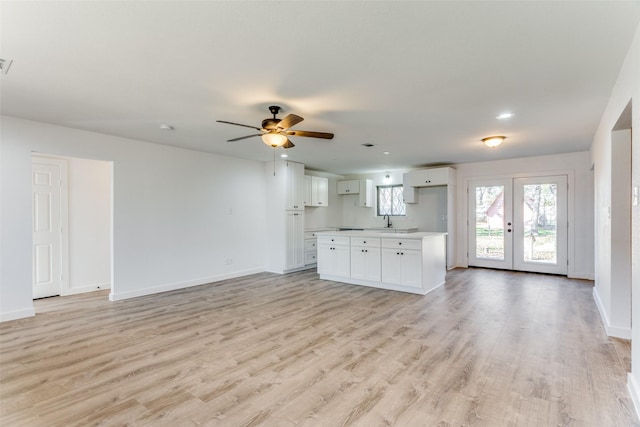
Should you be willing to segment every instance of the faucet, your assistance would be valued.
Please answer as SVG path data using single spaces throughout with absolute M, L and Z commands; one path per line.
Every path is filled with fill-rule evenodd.
M 392 224 L 390 220 L 390 215 L 385 215 L 383 216 L 383 220 L 384 220 L 386 216 L 387 222 L 386 228 L 387 226 L 387 228 L 391 228 Z

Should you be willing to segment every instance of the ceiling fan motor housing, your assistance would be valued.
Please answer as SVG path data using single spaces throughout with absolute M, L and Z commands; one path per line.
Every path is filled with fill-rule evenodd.
M 267 118 L 262 121 L 262 128 L 268 130 L 275 130 L 278 124 L 281 120 L 282 119 L 271 118 Z

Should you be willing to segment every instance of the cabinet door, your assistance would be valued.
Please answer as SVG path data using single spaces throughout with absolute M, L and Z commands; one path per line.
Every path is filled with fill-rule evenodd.
M 318 263 L 317 270 L 320 275 L 333 275 L 333 269 L 334 252 L 332 245 L 324 244 L 318 245 L 318 250 L 317 259 Z
M 401 284 L 407 286 L 418 287 L 422 287 L 422 272 L 421 251 L 413 250 L 401 250 Z
M 365 247 L 351 247 L 351 278 L 358 279 L 366 279 L 366 262 Z
M 304 266 L 304 218 L 302 212 L 287 212 L 286 243 L 286 252 L 285 269 L 289 269 L 298 268 Z
M 401 285 L 401 257 L 399 249 L 384 248 L 382 251 L 382 282 L 385 283 Z
M 381 252 L 380 248 L 367 247 L 369 248 L 365 248 L 365 279 L 367 280 L 379 282 L 381 281 Z
M 304 206 L 312 206 L 312 179 L 313 177 L 308 175 L 304 175 Z
M 429 185 L 435 186 L 440 185 L 448 185 L 449 168 L 445 167 L 441 168 L 428 169 L 429 175 L 429 181 L 430 181 Z
M 299 163 L 291 162 L 287 162 L 286 171 L 286 209 L 291 210 L 304 210 L 304 165 Z
M 350 277 L 350 246 L 342 246 L 336 245 L 334 251 L 334 269 L 333 274 L 337 276 Z
M 420 187 L 444 185 L 448 185 L 449 169 L 448 167 L 439 168 L 426 169 L 409 172 L 408 183 L 410 187 Z
M 409 180 L 409 173 L 403 173 L 403 196 L 405 204 L 414 203 L 418 203 L 416 188 L 411 186 Z
M 373 189 L 372 180 L 367 179 L 359 181 L 359 206 L 364 207 L 373 207 Z
M 360 190 L 360 182 L 357 180 L 348 180 L 346 181 L 339 181 L 337 184 L 337 194 L 358 194 Z
M 311 201 L 312 206 L 317 206 L 324 207 L 328 206 L 328 178 L 322 177 L 312 176 L 312 194 Z

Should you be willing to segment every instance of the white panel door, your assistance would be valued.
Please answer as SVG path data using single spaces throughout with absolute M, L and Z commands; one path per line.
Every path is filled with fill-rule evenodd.
M 475 266 L 502 269 L 512 269 L 512 179 L 497 179 L 495 180 L 480 180 L 470 182 L 468 192 L 469 197 L 468 228 L 469 233 L 468 242 L 468 262 L 470 266 Z
M 32 167 L 33 225 L 33 298 L 40 298 L 61 294 L 61 277 L 62 253 L 61 249 L 62 237 L 62 228 L 60 211 L 61 203 L 61 175 L 60 166 L 53 164 L 42 164 L 34 162 Z
M 567 176 L 554 176 L 514 179 L 514 219 L 517 226 L 513 231 L 514 253 L 513 268 L 517 270 L 567 275 Z
M 469 185 L 468 242 L 468 264 L 472 266 L 567 275 L 567 175 L 524 178 L 471 181 Z

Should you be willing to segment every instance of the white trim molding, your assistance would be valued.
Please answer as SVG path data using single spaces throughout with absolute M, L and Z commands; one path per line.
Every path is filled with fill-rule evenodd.
M 624 328 L 613 326 L 611 325 L 605 309 L 599 296 L 595 286 L 593 289 L 593 297 L 600 314 L 606 334 L 610 337 L 612 337 L 631 340 L 631 328 Z
M 35 311 L 33 307 L 25 309 L 19 310 L 4 313 L 0 313 L 0 322 L 4 322 L 9 321 L 35 316 Z
M 264 269 L 254 269 L 252 270 L 248 270 L 204 278 L 196 279 L 190 281 L 184 282 L 171 283 L 152 287 L 116 293 L 113 288 L 109 296 L 110 301 L 117 301 L 144 296 L 196 286 L 208 284 L 224 280 L 232 279 L 259 273 L 264 272 Z
M 628 378 L 627 385 L 628 390 L 630 394 L 635 411 L 637 417 L 640 418 L 640 386 L 636 380 L 632 373 L 628 373 L 627 378 Z

